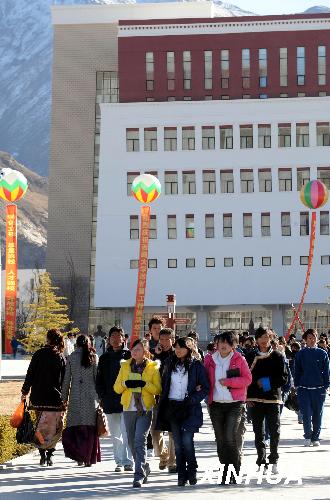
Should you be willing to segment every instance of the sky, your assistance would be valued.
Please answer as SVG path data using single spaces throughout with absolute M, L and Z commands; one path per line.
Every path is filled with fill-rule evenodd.
M 236 5 L 241 8 L 250 11 L 254 12 L 261 15 L 279 14 L 303 12 L 310 7 L 314 6 L 319 5 L 325 6 L 330 8 L 330 0 L 268 0 L 224 0 L 224 2 L 230 3 Z

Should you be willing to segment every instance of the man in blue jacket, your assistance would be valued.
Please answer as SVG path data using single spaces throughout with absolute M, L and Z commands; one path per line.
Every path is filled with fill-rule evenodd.
M 303 414 L 303 419 L 305 446 L 320 446 L 319 438 L 321 429 L 323 411 L 327 389 L 329 386 L 329 359 L 326 352 L 316 346 L 318 334 L 316 330 L 309 329 L 303 334 L 303 338 L 306 342 L 306 347 L 297 353 L 295 359 L 295 367 L 294 380 L 300 408 Z
M 113 386 L 119 373 L 121 360 L 126 360 L 131 357 L 130 352 L 125 346 L 124 341 L 124 333 L 122 328 L 115 326 L 109 330 L 109 346 L 106 352 L 100 357 L 98 367 L 96 382 L 96 389 L 102 404 L 103 409 L 107 416 L 111 436 L 113 444 L 114 459 L 116 463 L 115 472 L 120 472 L 124 469 L 126 471 L 133 471 L 132 458 L 128 448 L 126 432 L 123 417 L 123 409 L 120 400 L 120 396 L 114 391 Z

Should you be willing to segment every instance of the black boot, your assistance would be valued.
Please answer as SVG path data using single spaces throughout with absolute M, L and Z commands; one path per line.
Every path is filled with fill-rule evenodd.
M 53 462 L 52 457 L 55 450 L 54 449 L 50 449 L 48 450 L 47 451 L 46 456 L 47 462 L 47 466 L 52 466 L 53 464 Z
M 40 466 L 44 466 L 46 463 L 46 451 L 43 449 L 39 449 L 40 459 Z

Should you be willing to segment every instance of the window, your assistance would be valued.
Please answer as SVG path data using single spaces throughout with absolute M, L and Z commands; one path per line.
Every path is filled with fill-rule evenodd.
M 224 267 L 233 267 L 233 258 L 231 257 L 225 257 L 224 260 Z
M 245 89 L 250 87 L 250 50 L 248 49 L 242 49 L 242 87 Z
M 321 211 L 320 214 L 320 234 L 323 235 L 329 235 L 329 212 L 327 211 Z
M 270 213 L 262 213 L 261 216 L 261 236 L 271 236 L 270 223 Z
M 220 53 L 220 61 L 221 81 L 221 88 L 229 88 L 229 50 L 221 50 Z
M 191 52 L 189 51 L 183 51 L 183 86 L 184 90 L 190 90 L 191 88 Z
M 168 268 L 177 268 L 177 259 L 168 259 Z
M 242 170 L 240 171 L 241 191 L 243 193 L 250 193 L 254 192 L 253 170 Z
M 184 96 L 183 99 L 185 101 L 191 101 L 192 100 L 191 96 Z
M 139 221 L 138 216 L 133 215 L 135 216 L 130 216 L 130 239 L 139 239 Z
M 165 127 L 164 130 L 164 150 L 167 151 L 176 151 L 177 149 L 177 128 L 175 127 Z
M 174 195 L 178 194 L 178 173 L 175 171 L 168 171 L 166 172 L 165 173 L 165 195 Z
M 139 151 L 139 129 L 126 129 L 126 151 L 128 152 Z
M 279 191 L 292 191 L 292 170 L 290 169 L 279 169 L 278 173 L 279 183 Z
M 326 123 L 318 123 L 316 124 L 317 132 L 317 146 L 330 146 L 330 131 L 329 122 L 324 122 Z
M 291 124 L 279 124 L 278 127 L 278 147 L 291 147 Z
M 154 53 L 152 52 L 146 52 L 146 59 L 145 57 L 146 63 L 146 90 L 154 90 Z
M 291 236 L 291 225 L 290 212 L 282 212 L 281 215 L 281 232 L 282 236 Z
M 271 257 L 262 257 L 262 266 L 271 266 Z
M 280 93 L 280 98 L 288 98 L 288 94 L 286 93 Z
M 208 51 L 204 51 L 204 88 L 207 89 L 212 89 L 212 51 L 206 50 Z
M 325 85 L 326 83 L 326 47 L 324 46 L 318 46 L 318 85 Z
M 287 48 L 281 48 L 279 49 L 280 61 L 280 86 L 287 86 L 288 84 L 288 52 Z
M 310 181 L 310 168 L 298 168 L 297 171 L 297 190 L 300 191 L 302 187 Z
M 309 234 L 309 212 L 300 212 L 300 235 L 303 236 L 308 236 Z
M 264 49 L 259 49 L 258 53 L 259 55 L 259 87 L 264 88 L 262 87 L 267 87 L 267 49 L 262 48 Z
M 138 265 L 139 261 L 135 259 L 134 260 L 130 260 L 130 269 L 138 269 Z
M 215 128 L 213 127 L 209 127 L 203 126 L 202 129 L 202 149 L 205 150 L 211 150 L 215 149 Z
M 231 126 L 221 126 L 220 129 L 220 148 L 223 149 L 233 149 L 233 127 Z
M 204 98 L 204 100 L 213 100 L 213 96 L 211 95 L 206 95 Z
M 246 214 L 243 214 L 243 236 L 246 237 L 252 237 L 252 214 L 248 213 L 244 213 Z
M 323 97 L 327 96 L 327 92 L 323 91 L 319 91 L 318 94 L 318 96 Z
M 148 268 L 157 268 L 157 259 L 148 259 Z
M 305 47 L 297 47 L 297 85 L 305 85 Z
M 153 102 L 156 100 L 152 97 L 146 97 L 146 102 Z
M 157 151 L 157 129 L 155 128 L 145 128 L 144 131 L 144 151 Z
M 156 215 L 151 215 L 150 218 L 149 236 L 150 239 L 157 239 L 157 222 Z
M 242 99 L 250 99 L 251 97 L 251 95 L 249 94 L 243 94 L 242 97 Z
M 304 92 L 298 92 L 297 95 L 297 97 L 306 97 L 306 93 Z
M 261 148 L 271 148 L 271 126 L 269 125 L 258 125 L 258 147 Z
M 186 234 L 186 238 L 191 239 L 193 239 L 195 235 L 194 232 L 194 215 L 190 214 L 189 214 L 185 216 L 185 224 Z
M 176 217 L 176 216 L 177 215 L 168 215 L 167 218 L 167 225 L 168 235 L 168 239 L 176 239 L 177 237 Z
M 300 256 L 300 265 L 308 265 L 308 256 Z
M 208 238 L 214 238 L 214 214 L 206 214 L 205 217 L 205 237 Z
M 215 171 L 203 171 L 203 194 L 215 194 L 216 192 L 216 182 Z
M 195 127 L 183 127 L 182 130 L 182 150 L 195 150 Z
M 215 258 L 206 258 L 206 267 L 215 267 Z
M 259 169 L 258 173 L 259 183 L 259 192 L 272 192 L 272 176 L 271 169 Z
M 183 194 L 196 194 L 196 186 L 195 171 L 186 171 L 188 172 L 183 172 Z
M 175 96 L 168 96 L 167 99 L 168 102 L 172 102 L 176 100 Z
M 241 126 L 240 127 L 240 148 L 242 149 L 253 148 L 253 126 L 251 125 L 243 125 Z
M 195 268 L 195 258 L 187 258 L 186 261 L 186 268 Z
M 268 94 L 266 94 L 262 93 L 264 94 L 259 94 L 259 98 L 262 99 L 268 99 Z
M 231 170 L 221 170 L 220 173 L 221 193 L 233 193 L 234 191 L 234 182 L 233 171 Z
M 330 168 L 324 167 L 319 167 L 317 170 L 317 176 L 318 180 L 319 180 L 325 184 L 328 189 L 330 189 Z
M 309 124 L 296 124 L 296 146 L 299 147 L 308 147 L 309 145 Z
M 232 237 L 232 214 L 223 214 L 223 237 Z
M 128 172 L 127 175 L 127 194 L 128 196 L 132 196 L 132 192 L 131 187 L 132 189 L 132 183 L 135 178 L 140 175 L 140 172 Z
M 222 100 L 230 100 L 230 96 L 228 95 L 221 95 L 220 98 Z
M 291 265 L 291 256 L 282 256 L 282 265 L 284 266 Z
M 330 263 L 330 255 L 325 255 L 321 256 L 321 265 L 329 265 Z
M 244 266 L 253 266 L 253 257 L 244 257 Z
M 168 50 L 167 55 L 167 89 L 170 90 L 174 90 L 175 88 L 175 56 L 174 52 Z

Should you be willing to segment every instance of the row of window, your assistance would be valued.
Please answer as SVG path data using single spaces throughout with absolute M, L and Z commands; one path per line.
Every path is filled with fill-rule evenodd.
M 202 194 L 216 194 L 217 190 L 216 170 L 202 170 Z M 254 169 L 240 169 L 240 193 L 253 193 L 255 190 Z M 273 192 L 273 177 L 271 168 L 258 169 L 258 179 L 257 181 L 259 192 Z M 293 185 L 293 177 L 291 168 L 278 168 L 278 191 L 292 191 Z M 220 170 L 220 192 L 226 194 L 235 192 L 234 175 L 233 170 Z M 164 176 L 165 195 L 178 195 L 178 171 L 165 171 Z M 182 171 L 182 194 L 196 194 L 196 171 Z M 297 179 L 297 190 L 299 191 L 304 185 L 310 181 L 310 167 L 298 168 L 296 172 Z M 317 178 L 325 184 L 330 190 L 330 167 L 319 167 L 317 170 Z M 127 195 L 132 196 L 131 188 L 132 183 L 136 176 L 140 175 L 140 172 L 127 172 Z M 158 172 L 154 171 L 146 171 L 148 173 L 158 177 Z
M 196 259 L 192 257 L 185 259 L 185 268 L 196 268 Z M 250 256 L 250 257 L 243 257 L 243 263 L 245 267 L 252 267 L 254 264 L 255 258 Z M 265 257 L 261 257 L 261 266 L 268 267 L 272 265 L 272 257 L 267 256 Z M 224 257 L 223 262 L 223 267 L 234 267 L 234 261 L 233 257 Z M 167 260 L 168 264 L 167 263 L 168 268 L 178 268 L 178 259 L 172 258 Z M 207 257 L 205 260 L 205 267 L 215 267 L 216 263 L 215 258 Z M 292 263 L 292 256 L 282 256 L 282 266 L 290 266 Z M 158 268 L 158 259 L 148 259 L 148 268 Z M 330 255 L 322 255 L 321 258 L 321 265 L 330 265 Z M 308 256 L 300 256 L 300 265 L 308 265 Z M 138 260 L 130 260 L 130 269 L 138 269 Z
M 295 92 L 290 91 L 290 93 L 281 93 L 275 95 L 273 91 L 270 96 L 265 93 L 261 93 L 257 95 L 253 94 L 242 94 L 240 97 L 235 94 L 232 97 L 228 94 L 221 94 L 220 96 L 214 95 L 207 95 L 195 97 L 187 96 L 179 97 L 181 96 L 167 96 L 166 98 L 158 97 L 156 98 L 147 96 L 145 99 L 146 102 L 165 101 L 171 102 L 183 100 L 184 101 L 197 101 L 204 100 L 220 100 L 243 99 L 257 99 L 255 98 L 263 99 L 274 98 L 281 97 L 279 98 L 310 97 L 325 97 L 329 94 L 325 91 L 320 91 L 316 93 L 311 91 L 307 92 Z
M 222 48 L 220 51 L 204 50 L 204 90 L 210 90 L 217 88 L 228 89 L 233 78 L 231 74 L 239 74 L 236 69 L 232 70 L 231 66 L 237 66 L 238 61 L 231 65 L 231 50 Z M 192 51 L 186 51 L 180 52 L 166 51 L 166 66 L 167 90 L 172 91 L 177 89 L 192 90 Z M 269 84 L 268 76 L 269 56 L 267 48 L 259 48 L 256 52 L 258 73 L 253 75 L 252 70 L 256 65 L 251 54 L 256 54 L 248 48 L 242 48 L 241 53 L 241 70 L 240 75 L 242 89 L 250 89 L 252 76 L 258 76 L 258 86 L 265 89 Z M 315 47 L 317 59 L 317 68 L 309 63 L 309 69 L 315 73 L 317 69 L 317 82 L 319 86 L 326 85 L 326 45 Z M 288 48 L 283 47 L 278 49 L 277 55 L 279 67 L 278 82 L 280 87 L 287 87 L 290 75 L 288 70 L 293 66 L 288 64 Z M 304 46 L 297 46 L 296 51 L 295 79 L 298 86 L 306 86 L 306 50 Z M 146 52 L 145 57 L 146 81 L 146 91 L 155 91 L 155 52 Z M 275 61 L 272 57 L 272 64 L 274 67 Z
M 233 238 L 233 217 L 231 213 L 224 213 L 222 216 L 222 236 L 226 238 Z M 264 212 L 260 214 L 260 236 L 267 237 L 271 236 L 271 216 L 269 212 Z M 242 213 L 242 219 L 243 237 L 253 237 L 253 220 L 252 213 Z M 281 212 L 281 236 L 291 236 L 292 228 L 291 216 L 290 212 Z M 185 237 L 189 239 L 195 238 L 195 219 L 194 214 L 185 214 Z M 205 214 L 205 238 L 215 238 L 215 214 Z M 177 239 L 177 215 L 167 215 L 167 239 Z M 310 231 L 310 212 L 300 212 L 300 223 L 299 228 L 300 232 L 300 236 L 308 236 Z M 133 214 L 130 218 L 130 239 L 134 240 L 139 238 L 140 231 L 139 224 L 139 217 Z M 320 211 L 320 235 L 329 235 L 329 211 Z M 150 239 L 157 239 L 157 216 L 151 214 L 149 234 Z
M 181 149 L 187 151 L 196 149 L 196 126 L 185 126 L 181 128 Z M 216 126 L 201 126 L 202 150 L 214 150 L 216 147 Z M 178 127 L 164 127 L 164 136 L 163 151 L 178 151 Z M 292 146 L 292 127 L 291 123 L 278 124 L 277 136 L 278 135 L 277 147 L 283 148 Z M 296 135 L 295 147 L 309 147 L 310 141 L 309 123 L 297 123 L 295 126 L 296 130 L 295 137 Z M 220 149 L 234 149 L 233 125 L 223 125 L 219 127 Z M 258 148 L 272 148 L 272 135 L 271 124 L 258 124 Z M 139 128 L 126 128 L 126 150 L 129 152 L 135 152 L 140 151 L 140 133 Z M 251 149 L 254 147 L 253 126 L 251 123 L 246 125 L 240 125 L 240 149 Z M 317 146 L 330 146 L 330 126 L 329 122 L 321 122 L 316 124 L 316 142 Z M 157 127 L 144 128 L 144 151 L 158 151 L 159 149 L 157 134 Z

